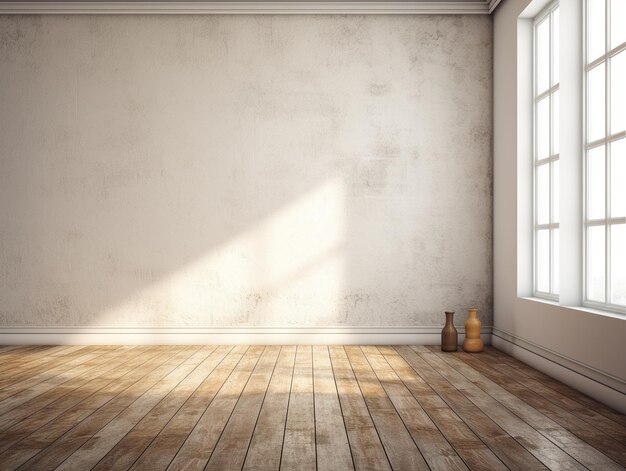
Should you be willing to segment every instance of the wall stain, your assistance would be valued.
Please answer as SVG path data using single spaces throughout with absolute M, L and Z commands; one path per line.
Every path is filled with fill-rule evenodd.
M 387 83 L 372 83 L 369 87 L 369 91 L 370 95 L 379 97 L 389 93 L 390 89 L 390 85 Z

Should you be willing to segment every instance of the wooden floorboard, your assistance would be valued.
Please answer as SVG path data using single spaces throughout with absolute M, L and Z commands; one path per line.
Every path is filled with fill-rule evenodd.
M 453 355 L 444 355 L 437 353 L 441 357 L 480 389 L 516 415 L 529 426 L 540 433 L 557 446 L 563 450 L 579 463 L 589 468 L 613 470 L 617 471 L 622 468 L 617 463 L 585 442 L 540 411 L 491 380 L 468 364 L 459 360 Z
M 440 395 L 424 381 L 398 353 L 393 347 L 378 347 L 381 353 L 398 378 L 424 410 L 441 433 L 464 461 L 469 468 L 479 470 L 506 470 L 507 466 L 488 447 L 481 439 L 445 401 Z
M 349 441 L 354 464 L 356 469 L 386 470 L 392 469 L 381 441 L 380 435 L 376 429 L 367 405 L 362 395 L 359 385 L 343 347 L 333 346 L 329 348 L 344 421 Z
M 567 470 L 580 470 L 585 468 L 565 451 L 527 423 L 509 409 L 473 383 L 460 372 L 448 363 L 450 356 L 429 351 L 419 355 L 440 372 L 458 389 L 479 408 L 488 415 L 510 435 L 514 437 L 531 453 L 550 469 Z
M 222 386 L 181 447 L 168 469 L 203 470 L 211 457 L 244 389 L 265 348 L 257 346 L 251 346 Z
M 626 417 L 616 411 L 491 347 L 479 354 L 443 353 L 438 347 L 396 346 L 50 346 L 0 346 L 0 470 L 9 470 L 275 470 L 546 470 L 626 470 Z
M 133 465 L 131 469 L 136 470 L 153 470 L 166 469 L 171 462 L 223 385 L 242 359 L 249 347 L 238 346 L 230 349 L 227 355 L 209 375 L 175 415 L 172 419 L 154 439 Z
M 281 460 L 285 427 L 290 396 L 296 353 L 296 346 L 283 346 L 281 351 L 257 420 L 244 464 L 244 469 L 251 470 L 279 469 Z
M 317 456 L 315 444 L 315 418 L 313 380 L 313 371 L 312 348 L 308 346 L 298 346 L 297 349 L 290 398 L 286 421 L 280 469 L 288 470 L 293 469 L 307 470 L 316 469 Z
M 354 465 L 344 421 L 342 415 L 337 388 L 333 373 L 328 347 L 324 346 L 313 346 L 313 365 L 315 424 L 316 429 L 315 434 L 317 457 L 317 469 L 330 471 L 340 469 L 345 470 L 354 469 Z
M 38 437 L 35 432 L 48 424 L 45 430 L 47 436 L 52 436 L 50 432 L 64 422 L 71 423 L 70 416 L 86 416 L 89 412 L 89 408 L 84 406 L 91 400 L 94 410 L 107 401 L 111 392 L 128 382 L 131 372 L 141 365 L 150 365 L 157 357 L 153 356 L 156 347 L 141 347 L 134 351 L 138 356 L 123 356 L 124 363 L 120 364 L 112 362 L 112 370 L 103 369 L 101 375 L 87 381 L 83 386 L 48 403 L 44 409 L 33 408 L 33 413 L 16 424 L 13 413 L 19 409 L 10 412 L 2 417 L 3 423 L 6 419 L 9 425 L 15 425 L 6 428 L 0 435 L 0 454 L 19 441 L 34 433 L 25 443 L 34 443 L 37 439 L 43 440 L 42 434 Z M 102 398 L 100 402 L 93 400 L 97 398 Z M 6 454 L 0 456 L 6 458 Z
M 445 378 L 442 374 L 420 357 L 414 349 L 407 347 L 397 347 L 396 349 L 414 370 L 426 383 L 464 422 L 493 452 L 510 470 L 543 470 L 547 469 L 541 462 L 526 450 L 515 438 L 511 436 L 486 413 L 482 410 Z
M 365 358 L 360 348 L 356 346 L 349 346 L 345 349 L 364 398 L 393 469 L 413 469 L 418 470 L 429 468 L 399 414 Z
M 578 442 L 579 447 L 583 448 L 582 453 L 594 461 L 593 466 L 599 466 L 605 461 L 607 469 L 615 469 L 615 463 L 626 468 L 626 449 L 620 446 L 620 437 L 614 437 L 602 429 L 591 426 L 586 422 L 559 405 L 554 403 L 538 392 L 533 389 L 532 385 L 525 381 L 523 376 L 514 374 L 510 375 L 511 371 L 507 370 L 509 374 L 504 373 L 498 369 L 489 361 L 489 357 L 484 355 L 476 355 L 461 353 L 458 357 L 468 364 L 519 399 L 554 421 L 564 429 L 566 434 L 573 433 L 583 442 Z M 597 456 L 596 450 L 613 459 L 614 462 L 607 461 L 601 456 Z M 586 462 L 585 457 L 580 462 Z
M 401 418 L 415 443 L 431 469 L 468 470 L 464 462 L 427 414 L 383 356 L 376 347 L 370 346 L 362 348 L 369 363 L 398 414 Z
M 271 346 L 265 349 L 251 376 L 242 392 L 240 397 L 204 470 L 241 469 L 244 463 L 250 442 L 268 386 L 274 372 L 281 347 Z
M 165 348 L 146 363 L 130 373 L 127 377 L 102 393 L 92 396 L 74 407 L 72 413 L 64 414 L 50 425 L 39 429 L 0 455 L 0 461 L 9 469 L 15 469 L 16 465 L 22 465 L 22 469 L 52 469 L 62 463 L 64 459 L 83 444 L 110 421 L 191 354 L 186 348 Z
M 101 358 L 106 362 L 97 365 L 90 371 L 45 392 L 19 405 L 3 415 L 3 424 L 0 430 L 0 452 L 7 448 L 6 436 L 16 432 L 14 425 L 19 424 L 17 429 L 26 430 L 25 424 L 30 424 L 30 428 L 37 424 L 41 425 L 54 417 L 55 413 L 60 413 L 87 395 L 100 385 L 106 384 L 108 375 L 112 371 L 122 371 L 124 364 L 133 364 L 133 360 L 147 358 L 142 354 L 148 350 L 144 347 L 139 347 L 132 350 L 125 350 L 111 356 L 105 355 Z M 31 432 L 35 429 L 31 428 Z
M 151 434 L 151 427 L 158 429 L 161 420 L 166 420 L 172 409 L 179 403 L 172 395 L 179 393 L 184 396 L 187 384 L 194 381 L 192 373 L 216 347 L 209 347 L 208 350 L 200 349 L 188 358 L 120 413 L 103 428 L 95 434 L 60 465 L 58 469 L 90 469 L 110 453 L 116 457 L 119 450 L 116 446 L 124 437 L 123 444 L 128 458 L 132 457 L 134 452 L 140 447 L 141 439 L 137 440 L 137 431 L 144 431 Z M 108 469 L 115 467 L 126 469 L 123 463 L 119 463 L 112 459 L 107 465 Z
M 519 378 L 557 404 L 561 404 L 592 425 L 606 430 L 623 441 L 626 441 L 626 416 L 600 403 L 570 387 L 491 347 L 487 347 L 487 352 L 502 362 L 502 367 L 510 374 Z

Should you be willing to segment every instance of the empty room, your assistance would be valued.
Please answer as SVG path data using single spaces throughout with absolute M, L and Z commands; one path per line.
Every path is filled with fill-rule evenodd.
M 520 470 L 626 470 L 626 0 L 525 0 L 393 1 L 239 0 L 0 1 L 0 470 L 220 470 Z

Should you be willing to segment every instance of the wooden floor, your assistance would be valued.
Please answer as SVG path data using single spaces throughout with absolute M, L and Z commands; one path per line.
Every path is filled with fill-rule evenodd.
M 125 346 L 59 347 L 0 347 L 0 470 L 75 470 L 178 469 L 237 470 L 318 469 L 322 470 L 369 469 L 421 470 L 474 469 L 494 470 L 575 469 L 617 470 L 626 468 L 626 417 L 490 347 L 482 354 L 441 353 L 437 347 L 275 346 Z

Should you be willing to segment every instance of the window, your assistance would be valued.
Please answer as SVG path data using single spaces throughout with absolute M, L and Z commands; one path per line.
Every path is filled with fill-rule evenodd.
M 518 90 L 530 99 L 518 101 L 518 136 L 525 136 L 518 143 L 518 157 L 523 164 L 518 173 L 518 221 L 527 232 L 518 233 L 519 264 L 518 293 L 522 296 L 533 296 L 554 301 L 565 306 L 585 306 L 626 316 L 626 0 L 578 0 L 570 2 L 535 0 L 522 13 L 518 27 L 520 43 Z M 532 65 L 532 72 L 524 64 Z
M 585 118 L 585 166 L 584 238 L 585 246 L 584 305 L 623 313 L 626 303 L 626 0 L 586 0 L 586 29 L 585 78 L 586 85 Z
M 559 80 L 559 12 L 558 3 L 551 3 L 536 19 L 534 25 L 534 194 L 534 292 L 536 296 L 552 299 L 557 299 L 559 291 Z

